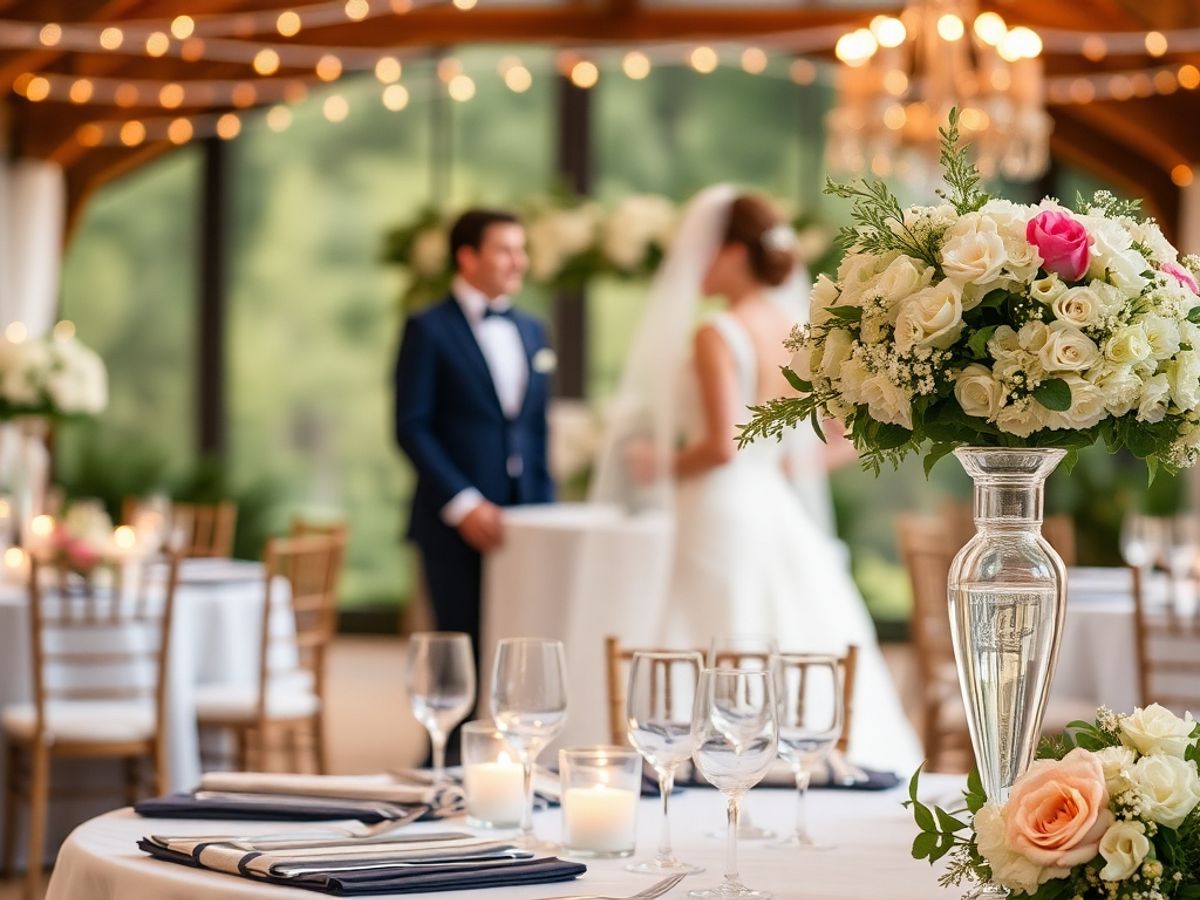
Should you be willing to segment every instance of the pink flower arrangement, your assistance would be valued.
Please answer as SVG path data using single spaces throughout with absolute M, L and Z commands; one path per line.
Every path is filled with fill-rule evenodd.
M 1058 274 L 1064 281 L 1073 282 L 1081 279 L 1088 269 L 1090 258 L 1088 233 L 1084 225 L 1068 213 L 1052 210 L 1045 210 L 1029 220 L 1026 229 L 1026 240 L 1038 250 L 1043 262 L 1043 269 Z

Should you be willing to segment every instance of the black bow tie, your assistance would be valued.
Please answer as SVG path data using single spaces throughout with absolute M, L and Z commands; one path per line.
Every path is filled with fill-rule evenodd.
M 510 321 L 515 321 L 513 309 L 511 306 L 501 309 L 490 306 L 486 308 L 483 317 L 484 320 L 495 317 L 506 319 Z

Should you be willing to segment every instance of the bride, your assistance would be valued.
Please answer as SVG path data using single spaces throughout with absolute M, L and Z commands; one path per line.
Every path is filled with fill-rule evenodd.
M 849 755 L 864 765 L 903 770 L 921 759 L 919 744 L 905 716 L 875 638 L 872 622 L 848 572 L 844 547 L 833 537 L 826 473 L 830 452 L 807 427 L 782 443 L 766 442 L 736 450 L 737 425 L 747 420 L 747 407 L 789 391 L 779 369 L 788 360 L 782 345 L 794 322 L 807 318 L 807 289 L 793 257 L 795 236 L 765 199 L 721 185 L 704 190 L 688 205 L 672 248 L 657 275 L 614 404 L 606 449 L 600 460 L 593 499 L 665 511 L 673 524 L 670 561 L 657 617 L 657 637 L 661 646 L 706 648 L 714 637 L 748 634 L 773 635 L 783 651 L 840 651 L 851 643 L 859 648 Z M 696 325 L 702 296 L 724 298 L 724 306 Z

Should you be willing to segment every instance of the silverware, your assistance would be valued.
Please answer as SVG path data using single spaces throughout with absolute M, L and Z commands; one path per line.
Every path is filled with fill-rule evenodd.
M 602 895 L 567 895 L 544 898 L 542 900 L 652 900 L 663 896 L 675 887 L 686 877 L 686 873 L 681 873 L 665 878 L 646 889 L 635 894 L 621 897 Z

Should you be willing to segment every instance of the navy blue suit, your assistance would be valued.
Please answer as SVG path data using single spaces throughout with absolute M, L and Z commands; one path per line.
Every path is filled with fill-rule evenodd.
M 460 304 L 452 296 L 407 320 L 395 372 L 395 431 L 397 440 L 417 471 L 417 486 L 412 505 L 409 536 L 421 551 L 431 601 L 439 629 L 469 632 L 479 652 L 481 556 L 441 519 L 442 508 L 463 490 L 472 487 L 497 506 L 551 502 L 554 488 L 547 464 L 547 406 L 550 393 L 550 375 L 534 370 L 533 357 L 547 346 L 545 327 L 536 318 L 516 310 L 511 313 L 524 347 L 529 379 L 520 411 L 511 419 L 504 414 L 485 358 Z

